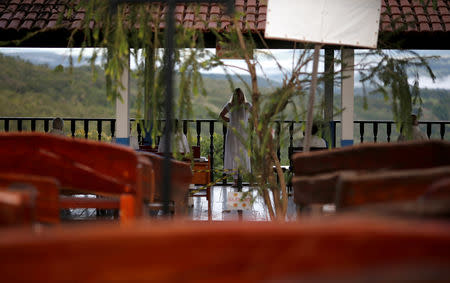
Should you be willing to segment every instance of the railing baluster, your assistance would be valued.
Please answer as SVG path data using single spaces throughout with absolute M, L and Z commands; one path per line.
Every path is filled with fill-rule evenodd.
M 225 170 L 225 152 L 226 138 L 227 128 L 225 124 L 223 124 L 223 130 L 222 128 L 223 132 L 223 164 Z M 227 184 L 227 178 L 224 178 L 222 184 L 225 185 Z M 225 172 L 221 175 L 224 177 L 226 176 Z
M 277 157 L 280 162 L 281 160 L 281 156 L 280 141 L 281 125 L 279 121 L 277 121 L 276 124 L 276 130 L 275 135 L 277 146 Z
M 214 141 L 214 121 L 210 121 L 209 129 L 210 135 L 210 162 L 211 166 L 210 181 L 213 182 L 214 182 Z M 197 131 L 199 128 L 197 125 Z M 198 140 L 198 146 L 199 144 L 199 138 Z M 200 123 L 197 124 L 199 125 Z M 199 136 L 199 131 L 198 134 Z M 196 121 L 198 122 L 200 121 Z M 201 126 L 200 127 L 201 129 Z
M 137 129 L 138 139 L 138 143 L 140 144 L 144 143 L 142 141 L 142 134 L 141 123 L 137 123 Z
M 294 122 L 290 122 L 289 129 L 289 147 L 293 147 L 293 136 L 294 126 Z
M 84 127 L 85 139 L 88 139 L 89 129 L 89 121 L 88 119 L 84 119 Z
M 359 122 L 360 136 L 360 142 L 362 143 L 364 142 L 364 138 L 365 124 L 364 122 Z
M 390 142 L 391 140 L 392 122 L 391 124 L 391 122 L 387 122 L 387 141 Z
M 374 122 L 373 125 L 374 143 L 375 142 L 377 142 L 378 128 L 378 122 Z
M 114 138 L 115 136 L 115 124 L 116 120 L 115 119 L 111 119 L 110 122 L 111 137 Z
M 76 119 L 72 119 L 71 122 L 71 134 L 73 138 L 75 137 L 76 123 Z
M 332 148 L 335 148 L 336 146 L 336 129 L 337 121 L 333 121 L 331 122 L 332 128 Z
M 44 130 L 45 132 L 49 132 L 49 121 L 51 120 L 47 119 L 44 119 Z
M 5 132 L 9 132 L 9 122 L 10 120 L 9 119 L 5 119 L 4 127 L 5 131 Z
M 196 122 L 196 126 L 197 142 L 197 146 L 200 146 L 200 142 L 201 130 L 201 121 L 197 120 Z M 214 124 L 213 124 L 212 128 L 214 128 Z M 210 126 L 211 128 L 211 123 Z M 213 123 L 215 122 L 211 122 Z
M 188 124 L 187 120 L 183 120 L 183 132 L 187 137 L 187 122 Z
M 17 121 L 17 129 L 20 133 L 22 130 L 22 119 L 19 118 Z
M 97 128 L 98 136 L 98 140 L 101 141 L 102 137 L 102 120 L 97 120 Z
M 427 122 L 427 135 L 429 139 L 430 139 L 432 131 L 432 124 L 429 122 Z
M 36 119 L 31 119 L 31 130 L 33 133 L 36 129 Z
M 445 123 L 440 123 L 440 135 L 442 140 L 444 140 L 445 130 Z

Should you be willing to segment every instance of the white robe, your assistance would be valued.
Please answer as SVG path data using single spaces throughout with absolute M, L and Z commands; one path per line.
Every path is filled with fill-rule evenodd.
M 428 136 L 425 133 L 421 132 L 421 131 L 418 125 L 413 125 L 412 128 L 412 136 L 410 140 L 428 140 Z M 402 134 L 400 134 L 398 138 L 398 141 L 407 141 L 408 139 Z
M 326 143 L 324 139 L 318 136 L 314 135 L 311 136 L 310 147 L 321 148 L 325 148 L 327 147 Z M 301 138 L 299 141 L 298 145 L 299 147 L 303 147 L 304 146 L 305 138 Z
M 178 153 L 186 153 L 184 154 L 190 153 L 190 148 L 187 139 L 186 134 L 177 132 L 173 134 L 172 139 L 173 139 L 172 144 L 176 142 L 175 147 Z M 160 141 L 158 147 L 158 152 L 163 153 L 165 150 L 165 145 L 164 143 L 165 135 L 163 134 L 160 139 Z M 172 152 L 171 148 L 168 152 Z
M 247 172 L 251 172 L 250 159 L 247 150 L 241 141 L 240 137 L 246 140 L 247 136 L 246 130 L 250 114 L 251 104 L 247 102 L 246 107 L 242 106 L 238 107 L 232 107 L 231 103 L 227 103 L 223 109 L 227 109 L 230 119 L 229 125 L 227 131 L 225 143 L 224 169 L 233 170 L 241 169 Z

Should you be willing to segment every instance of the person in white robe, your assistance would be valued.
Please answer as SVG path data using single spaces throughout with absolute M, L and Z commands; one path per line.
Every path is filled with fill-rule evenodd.
M 397 141 L 402 142 L 402 141 L 413 140 L 428 140 L 428 136 L 420 130 L 419 125 L 417 118 L 417 115 L 413 114 L 411 115 L 412 129 L 412 134 L 410 139 L 409 139 L 404 135 L 403 130 L 403 126 L 400 131 L 401 132 L 399 136 Z
M 226 135 L 225 145 L 224 168 L 226 170 L 232 170 L 233 173 L 234 185 L 237 186 L 238 172 L 250 172 L 251 170 L 250 160 L 247 149 L 243 142 L 248 136 L 246 131 L 252 105 L 246 101 L 244 94 L 240 88 L 236 88 L 229 102 L 224 107 L 220 114 L 220 118 L 228 123 L 228 127 Z
M 325 140 L 319 136 L 317 135 L 318 131 L 318 127 L 316 123 L 313 123 L 312 127 L 311 136 L 310 147 L 315 148 L 327 148 L 327 145 Z M 304 145 L 304 137 L 299 140 L 298 147 L 303 147 Z

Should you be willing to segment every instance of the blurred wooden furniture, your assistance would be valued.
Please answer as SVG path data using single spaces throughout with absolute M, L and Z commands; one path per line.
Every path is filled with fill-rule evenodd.
M 34 189 L 29 185 L 25 188 L 21 188 L 20 190 L 8 190 L 4 187 L 0 186 L 0 227 L 25 226 L 31 226 L 35 219 L 35 201 L 34 197 L 35 193 Z
M 10 188 L 17 185 L 21 186 L 30 187 L 35 190 L 36 195 L 35 204 L 35 220 L 39 222 L 46 223 L 56 224 L 60 222 L 60 217 L 59 210 L 60 206 L 59 199 L 60 184 L 56 179 L 48 177 L 44 177 L 32 175 L 17 174 L 9 173 L 0 173 L 0 191 L 6 191 Z
M 450 166 L 425 169 L 397 170 L 360 175 L 353 173 L 342 173 L 339 178 L 336 195 L 336 210 L 343 210 L 370 204 L 402 202 L 416 200 L 423 196 L 429 192 L 429 187 L 437 180 L 450 177 Z
M 154 180 L 152 165 L 149 160 L 138 155 L 130 148 L 122 146 L 86 140 L 76 139 L 40 133 L 1 133 L 0 138 L 0 155 L 4 161 L 0 163 L 0 173 L 15 173 L 36 175 L 55 178 L 60 184 L 63 191 L 74 193 L 78 192 L 109 197 L 114 199 L 106 199 L 96 200 L 85 198 L 65 197 L 60 200 L 60 208 L 120 208 L 120 221 L 127 221 L 143 215 L 144 201 L 152 201 L 154 189 L 152 185 Z
M 288 149 L 289 165 L 288 169 L 291 174 L 294 172 L 293 167 L 293 155 L 297 153 L 303 153 L 303 147 L 289 147 Z M 316 151 L 325 150 L 329 148 L 315 147 L 310 147 L 310 151 Z M 290 178 L 290 180 L 287 184 L 288 190 L 291 191 L 292 189 L 292 178 Z M 286 170 L 284 166 L 282 166 L 283 172 Z M 275 165 L 274 167 L 274 172 L 276 172 Z
M 211 168 L 210 157 L 206 160 L 202 160 L 194 158 L 193 163 L 193 173 L 192 184 L 206 186 L 206 195 L 201 191 L 191 195 L 194 197 L 206 197 L 208 204 L 208 220 L 212 219 L 211 193 L 211 186 L 207 186 L 211 181 Z
M 323 151 L 295 154 L 293 158 L 295 177 L 293 178 L 294 192 L 294 201 L 300 208 L 313 204 L 319 204 L 334 203 L 336 199 L 338 183 L 339 183 L 343 172 L 352 172 L 357 175 L 361 176 L 366 175 L 387 173 L 386 178 L 388 178 L 389 172 L 397 171 L 401 175 L 400 171 L 409 170 L 418 170 L 448 166 L 450 165 L 450 143 L 446 141 L 432 140 L 419 142 L 362 144 L 356 146 L 339 148 L 327 151 Z
M 170 164 L 171 166 L 171 193 L 170 200 L 174 201 L 174 212 L 178 215 L 187 215 L 187 209 L 189 190 L 189 186 L 192 182 L 192 171 L 190 165 L 191 163 L 179 161 L 172 159 Z M 147 152 L 139 152 L 140 157 L 147 159 L 152 163 L 155 177 L 155 191 L 152 203 L 157 203 L 162 201 L 162 172 L 164 157 L 158 154 Z M 159 208 L 162 206 L 153 206 L 153 208 Z
M 223 223 L 180 222 L 175 220 L 170 222 L 134 223 L 125 226 L 113 225 L 89 225 L 40 229 L 38 233 L 16 229 L 0 232 L 0 270 L 3 282 L 29 282 L 34 281 L 57 282 L 65 281 L 82 282 L 134 281 L 145 282 L 324 282 L 332 281 L 345 282 L 365 282 L 369 277 L 378 282 L 391 282 L 399 280 L 403 282 L 445 280 L 450 279 L 450 227 L 447 222 L 421 221 L 405 221 L 382 218 L 360 218 L 336 216 L 325 219 L 286 223 L 227 222 Z

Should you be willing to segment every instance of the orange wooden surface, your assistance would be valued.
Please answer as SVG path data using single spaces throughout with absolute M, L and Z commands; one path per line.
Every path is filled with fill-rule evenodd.
M 56 177 L 63 187 L 79 190 L 83 189 L 89 192 L 95 192 L 109 194 L 135 191 L 134 185 L 137 175 L 137 156 L 131 148 L 110 144 L 39 133 L 1 133 L 0 138 L 0 155 L 3 161 L 0 165 L 0 172 L 31 174 Z
M 58 201 L 59 193 L 59 182 L 53 178 L 30 175 L 6 173 L 0 173 L 0 186 L 7 190 L 9 185 L 20 184 L 31 185 L 36 191 L 35 212 L 36 210 L 36 221 L 47 223 L 59 223 L 60 221 Z
M 438 140 L 431 140 L 429 141 L 417 141 L 398 143 L 366 143 L 348 147 L 343 147 L 325 151 L 319 151 L 304 153 L 298 153 L 293 155 L 294 173 L 298 176 L 307 176 L 343 170 L 356 170 L 360 171 L 365 170 L 371 171 L 385 169 L 391 170 L 416 169 L 450 165 L 450 142 Z
M 136 199 L 135 211 L 126 215 L 142 216 L 143 200 L 149 200 L 153 199 L 154 188 L 152 186 L 153 182 L 152 165 L 150 161 L 137 155 L 132 149 L 122 146 L 86 140 L 75 139 L 39 133 L 1 133 L 0 138 L 0 156 L 4 162 L 0 162 L 0 173 L 14 173 L 29 174 L 52 177 L 58 180 L 64 189 L 109 196 L 118 196 L 122 194 L 132 194 Z
M 179 161 L 172 159 L 171 162 L 171 198 L 175 203 L 175 213 L 180 214 L 185 214 L 187 207 L 187 199 L 189 191 L 189 186 L 192 182 L 192 171 L 190 167 L 190 163 L 186 162 Z M 155 190 L 154 197 L 155 201 L 162 201 L 162 170 L 164 157 L 160 155 L 154 153 L 146 152 L 138 152 L 142 157 L 146 158 L 151 161 L 154 172 L 154 178 Z
M 193 172 L 192 184 L 205 185 L 210 183 L 210 169 L 211 171 L 209 159 L 207 162 L 194 161 Z M 199 171 L 204 171 L 202 172 L 197 172 Z
M 204 162 L 205 161 L 195 161 L 194 159 L 193 174 L 192 183 L 198 185 L 207 185 L 210 183 L 211 179 L 211 161 L 210 157 L 208 157 L 208 161 Z M 208 220 L 212 220 L 212 218 L 211 187 L 209 185 L 206 189 L 206 197 L 208 204 Z M 203 196 L 205 195 L 200 195 Z
M 28 187 L 28 189 L 11 191 L 12 190 L 5 190 L 0 187 L 0 227 L 17 226 L 30 226 L 35 220 L 35 204 L 34 195 L 36 192 L 32 187 Z
M 167 282 L 283 282 L 290 279 L 295 283 L 302 279 L 327 278 L 332 281 L 345 282 L 340 279 L 372 272 L 372 277 L 387 269 L 393 272 L 406 269 L 411 274 L 418 270 L 426 271 L 438 268 L 440 279 L 449 279 L 448 268 L 450 261 L 450 226 L 445 222 L 428 222 L 338 217 L 330 217 L 322 220 L 306 220 L 299 223 L 196 223 L 192 222 L 136 223 L 124 226 L 97 226 L 61 227 L 54 229 L 42 229 L 34 234 L 16 230 L 0 231 L 0 273 L 4 282 L 42 281 L 55 282 L 66 280 L 78 282 L 130 281 Z M 302 282 L 323 282 L 307 280 Z
M 374 174 L 380 172 L 410 170 L 414 169 L 419 170 L 436 167 L 450 166 L 450 142 L 446 141 L 431 140 L 431 141 L 410 142 L 398 143 L 367 143 L 349 147 L 344 147 L 326 151 L 320 151 L 297 154 L 293 155 L 294 169 L 295 175 L 293 179 L 294 193 L 294 201 L 300 205 L 332 203 L 336 201 L 337 189 L 340 179 L 340 175 L 344 172 L 351 172 L 359 176 Z M 412 188 L 408 191 L 404 191 L 405 200 L 408 194 L 412 192 Z M 387 194 L 383 200 L 389 200 Z M 399 189 L 399 182 L 397 182 L 397 189 Z M 397 199 L 401 193 L 398 191 Z
M 424 195 L 428 190 L 429 186 L 433 184 L 436 180 L 442 179 L 450 176 L 450 166 L 445 167 L 441 167 L 426 169 L 391 171 L 360 175 L 354 174 L 341 174 L 339 179 L 337 191 L 336 208 L 340 209 L 369 204 L 385 202 L 392 202 L 413 201 Z

